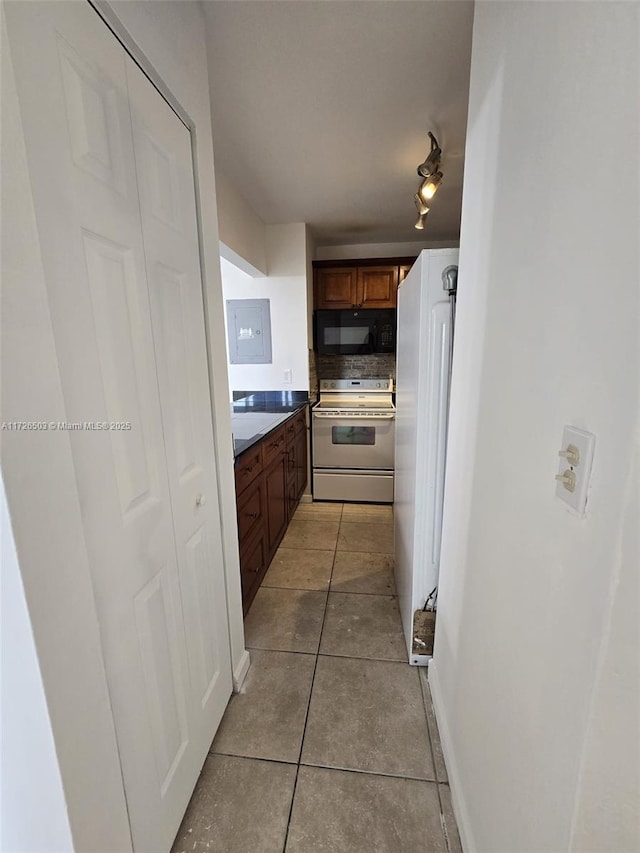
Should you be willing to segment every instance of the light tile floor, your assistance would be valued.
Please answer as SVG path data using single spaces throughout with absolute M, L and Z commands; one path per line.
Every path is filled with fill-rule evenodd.
M 245 620 L 245 635 L 252 663 L 241 692 L 231 698 L 173 847 L 173 853 L 443 853 L 462 853 L 425 669 L 408 666 L 393 578 L 393 519 L 391 506 L 319 503 L 299 507 Z

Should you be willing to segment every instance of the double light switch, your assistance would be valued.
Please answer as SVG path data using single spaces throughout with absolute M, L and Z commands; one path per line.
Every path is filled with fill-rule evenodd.
M 556 495 L 580 515 L 584 517 L 592 464 L 595 441 L 595 435 L 574 427 L 566 426 L 563 431 L 562 446 L 559 452 L 558 472 L 556 476 Z

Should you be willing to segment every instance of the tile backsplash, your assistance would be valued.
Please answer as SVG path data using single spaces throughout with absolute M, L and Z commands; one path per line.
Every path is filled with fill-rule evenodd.
M 386 354 L 358 355 L 333 355 L 317 354 L 317 375 L 320 379 L 349 378 L 367 378 L 392 377 L 395 381 L 396 355 Z
M 309 371 L 309 396 L 311 401 L 317 399 L 318 391 L 318 382 L 317 361 L 318 357 L 316 353 L 313 349 L 308 349 Z

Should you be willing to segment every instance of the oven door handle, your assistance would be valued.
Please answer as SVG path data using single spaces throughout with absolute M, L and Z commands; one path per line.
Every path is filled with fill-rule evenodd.
M 395 419 L 395 413 L 391 414 L 375 415 L 368 415 L 335 414 L 324 412 L 313 412 L 313 416 L 318 418 L 345 419 L 358 421 L 361 420 L 391 420 Z

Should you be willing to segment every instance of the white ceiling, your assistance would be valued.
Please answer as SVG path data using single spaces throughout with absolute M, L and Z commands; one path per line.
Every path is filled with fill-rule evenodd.
M 473 3 L 464 0 L 205 0 L 209 50 L 209 68 L 216 168 L 221 168 L 265 223 L 308 222 L 319 245 L 457 239 L 459 232 L 473 9 Z M 443 150 L 443 184 L 434 199 L 424 232 L 414 230 L 416 214 L 413 198 L 419 183 L 415 168 L 429 153 L 428 129 L 435 133 Z

